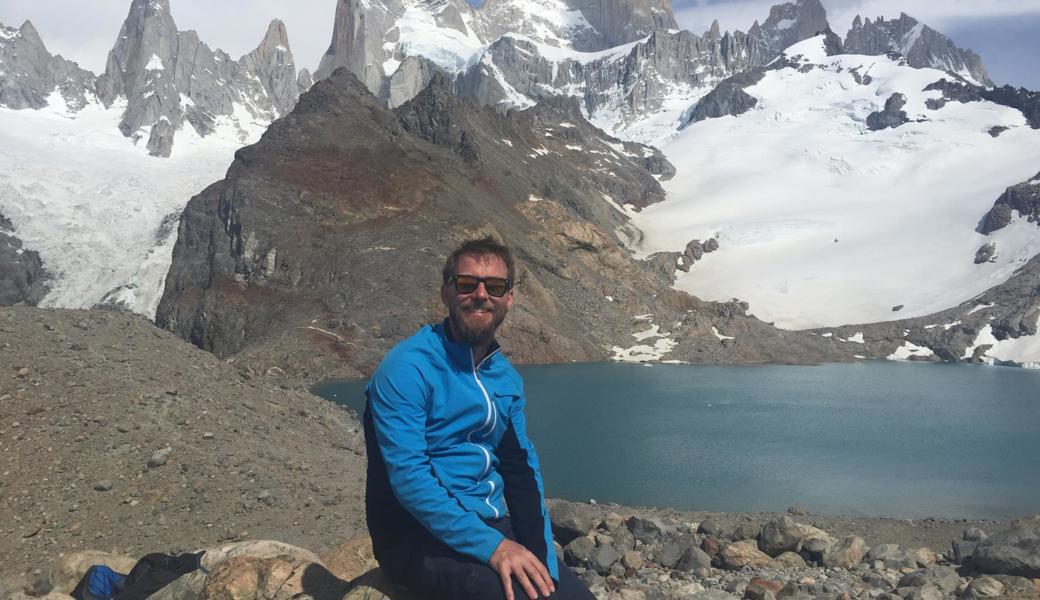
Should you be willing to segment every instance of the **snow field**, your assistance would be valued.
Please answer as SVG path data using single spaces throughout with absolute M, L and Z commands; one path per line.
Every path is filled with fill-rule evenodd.
M 681 250 L 690 240 L 718 236 L 720 249 L 679 277 L 675 286 L 707 300 L 745 299 L 756 316 L 782 327 L 796 329 L 890 320 L 928 314 L 962 302 L 1009 278 L 1015 269 L 1040 251 L 1040 228 L 1021 220 L 988 237 L 975 233 L 975 226 L 1006 187 L 1034 177 L 1040 160 L 1040 132 L 1028 128 L 1020 112 L 993 103 L 948 103 L 940 110 L 927 110 L 925 100 L 940 93 L 921 91 L 926 85 L 949 75 L 937 70 L 904 67 L 883 56 L 824 56 L 820 37 L 789 47 L 788 56 L 801 55 L 819 66 L 804 74 L 790 68 L 768 72 L 760 83 L 747 89 L 760 103 L 742 116 L 705 120 L 684 130 L 662 149 L 677 169 L 677 176 L 663 184 L 670 198 L 635 215 L 633 223 L 646 233 L 640 253 Z M 905 109 L 913 123 L 872 133 L 865 126 L 866 115 L 878 110 L 896 90 L 908 97 Z M 996 261 L 974 265 L 975 251 L 987 241 L 997 243 Z M 856 67 L 874 80 L 868 85 L 857 84 L 849 70 Z M 986 132 L 996 124 L 1011 127 L 996 139 Z
M 38 111 L 0 109 L 0 207 L 0 212 L 11 219 L 26 249 L 39 252 L 46 270 L 53 275 L 51 290 L 40 304 L 47 307 L 88 308 L 104 300 L 122 303 L 135 312 L 153 319 L 171 261 L 179 214 L 189 199 L 208 185 L 222 178 L 238 147 L 259 138 L 266 124 L 254 122 L 246 109 L 236 110 L 236 117 L 218 119 L 216 133 L 200 139 L 189 125 L 180 132 L 171 158 L 163 159 L 147 156 L 143 138 L 138 146 L 120 134 L 117 127 L 125 105 L 117 103 L 107 110 L 95 101 L 78 113 L 70 113 L 57 92 L 48 98 L 49 106 Z

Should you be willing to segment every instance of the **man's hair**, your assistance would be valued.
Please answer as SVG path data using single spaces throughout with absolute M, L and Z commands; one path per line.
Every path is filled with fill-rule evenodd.
M 495 256 L 501 259 L 506 266 L 508 279 L 515 284 L 515 265 L 512 253 L 508 247 L 498 242 L 490 236 L 465 241 L 448 256 L 442 272 L 443 283 L 447 283 L 456 273 L 459 262 L 463 256 L 482 257 Z

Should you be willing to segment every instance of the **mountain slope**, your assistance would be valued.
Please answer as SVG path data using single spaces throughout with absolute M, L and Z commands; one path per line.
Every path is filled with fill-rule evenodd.
M 1040 229 L 1023 218 L 986 237 L 975 228 L 1007 186 L 1031 179 L 1040 165 L 1040 131 L 1030 128 L 1022 112 L 993 102 L 941 103 L 942 91 L 923 89 L 948 75 L 938 70 L 909 68 L 900 58 L 853 55 L 827 56 L 822 35 L 786 50 L 787 66 L 765 72 L 763 79 L 743 90 L 758 101 L 754 108 L 740 115 L 704 120 L 691 125 L 663 150 L 677 168 L 676 178 L 664 184 L 670 198 L 632 217 L 646 234 L 641 251 L 681 250 L 688 240 L 717 236 L 720 248 L 677 279 L 677 287 L 707 299 L 747 299 L 753 314 L 784 327 L 799 328 L 881 321 L 933 313 L 958 304 L 1002 282 L 1040 251 Z M 974 262 L 981 245 L 992 242 L 999 249 L 992 261 Z M 996 137 L 990 132 L 1005 127 Z
M 305 380 L 350 368 L 368 372 L 395 341 L 443 315 L 438 296 L 440 267 L 459 240 L 481 234 L 497 235 L 514 246 L 520 266 L 517 303 L 501 338 L 520 362 L 677 359 L 710 362 L 812 361 L 838 358 L 834 342 L 805 334 L 781 332 L 745 315 L 740 303 L 709 304 L 670 289 L 671 279 L 653 265 L 633 259 L 622 247 L 634 233 L 621 206 L 648 206 L 663 199 L 661 187 L 648 168 L 660 173 L 667 164 L 653 149 L 610 138 L 584 121 L 576 101 L 562 99 L 504 115 L 451 94 L 449 81 L 441 76 L 411 101 L 390 112 L 347 69 L 340 69 L 305 93 L 292 114 L 275 122 L 258 144 L 240 150 L 226 177 L 192 200 L 184 214 L 156 323 L 205 349 L 266 370 L 273 367 Z

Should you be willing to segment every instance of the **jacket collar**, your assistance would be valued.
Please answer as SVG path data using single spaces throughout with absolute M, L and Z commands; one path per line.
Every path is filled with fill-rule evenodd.
M 456 341 L 452 337 L 447 317 L 440 323 L 435 325 L 431 328 L 440 340 L 448 356 L 461 368 L 467 371 L 473 370 L 472 345 Z M 481 363 L 480 367 L 485 368 L 493 364 L 497 359 L 501 349 L 498 341 L 493 340 L 489 353 Z

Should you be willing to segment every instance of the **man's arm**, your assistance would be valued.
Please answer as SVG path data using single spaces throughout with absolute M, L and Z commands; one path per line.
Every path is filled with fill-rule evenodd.
M 558 568 L 552 537 L 550 520 L 545 505 L 538 458 L 533 445 L 527 437 L 524 410 L 525 402 L 522 395 L 512 402 L 507 429 L 496 451 L 499 462 L 498 470 L 504 480 L 504 493 L 511 517 L 512 526 L 518 541 L 535 555 L 547 567 L 552 580 L 559 581 Z
M 434 536 L 455 550 L 487 563 L 504 538 L 501 534 L 484 523 L 478 515 L 463 508 L 443 485 L 433 472 L 428 455 L 425 431 L 426 420 L 427 387 L 416 367 L 406 364 L 395 368 L 379 369 L 368 386 L 368 397 L 375 433 L 393 492 L 403 507 Z

